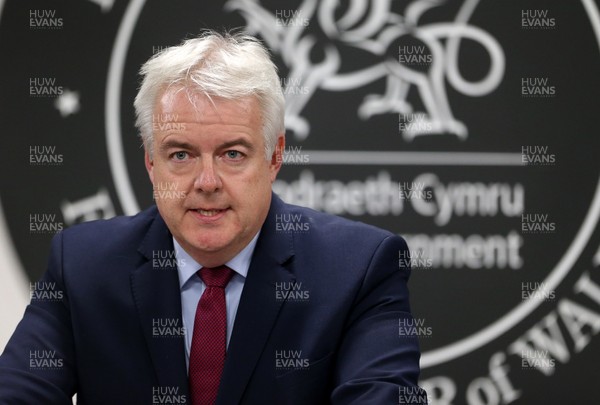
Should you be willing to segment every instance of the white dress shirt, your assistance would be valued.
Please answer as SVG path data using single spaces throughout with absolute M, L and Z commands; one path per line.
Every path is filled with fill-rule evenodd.
M 205 285 L 197 274 L 203 266 L 195 261 L 181 246 L 173 237 L 174 248 L 178 266 L 178 271 L 182 309 L 182 318 L 185 329 L 185 347 L 186 363 L 189 369 L 189 359 L 194 327 L 196 309 L 201 296 L 205 289 Z M 260 230 L 245 248 L 237 255 L 225 264 L 235 272 L 225 289 L 225 293 L 227 313 L 227 345 L 229 345 L 236 314 L 247 274 Z

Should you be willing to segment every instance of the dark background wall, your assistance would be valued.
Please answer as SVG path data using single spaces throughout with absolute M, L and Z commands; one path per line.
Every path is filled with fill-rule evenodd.
M 0 0 L 0 49 L 1 211 L 0 226 L 3 336 L 9 334 L 22 312 L 28 281 L 35 281 L 44 270 L 50 239 L 56 232 L 78 222 L 136 212 L 152 204 L 152 190 L 143 166 L 143 153 L 133 125 L 133 100 L 139 81 L 137 70 L 149 56 L 206 28 L 243 27 L 266 42 L 279 68 L 288 104 L 285 165 L 273 189 L 286 200 L 379 226 L 405 236 L 411 249 L 413 272 L 411 284 L 415 329 L 422 339 L 422 381 L 434 404 L 530 404 L 595 403 L 598 397 L 600 308 L 600 237 L 597 224 L 600 212 L 598 115 L 600 80 L 600 17 L 596 0 L 301 1 L 82 0 L 78 1 Z

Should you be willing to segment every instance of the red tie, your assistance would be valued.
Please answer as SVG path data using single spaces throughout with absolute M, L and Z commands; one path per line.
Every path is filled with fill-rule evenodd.
M 234 274 L 232 270 L 225 266 L 220 266 L 215 268 L 203 268 L 197 273 L 206 286 L 197 306 L 195 317 L 189 365 L 189 376 L 192 405 L 213 405 L 216 399 L 226 354 L 227 324 L 226 302 L 224 289 Z

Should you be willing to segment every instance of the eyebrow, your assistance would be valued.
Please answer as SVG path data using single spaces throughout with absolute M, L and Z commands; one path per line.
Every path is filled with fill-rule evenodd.
M 192 144 L 185 142 L 174 140 L 168 140 L 166 141 L 160 145 L 160 149 L 163 150 L 167 150 L 173 148 L 183 149 L 190 150 L 195 150 L 195 148 Z
M 252 151 L 254 150 L 254 146 L 244 138 L 239 138 L 222 144 L 217 148 L 221 149 L 224 149 L 239 145 L 245 147 L 249 150 Z
M 167 140 L 160 145 L 160 150 L 167 150 L 173 148 L 189 150 L 196 150 L 195 146 L 187 142 L 180 141 L 173 139 L 169 139 L 171 140 Z M 254 151 L 254 146 L 250 142 L 243 138 L 239 138 L 234 140 L 226 142 L 218 146 L 217 149 L 226 149 L 235 146 L 239 145 L 245 147 L 250 151 Z

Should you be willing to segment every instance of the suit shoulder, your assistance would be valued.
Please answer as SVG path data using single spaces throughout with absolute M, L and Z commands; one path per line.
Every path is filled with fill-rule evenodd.
M 110 241 L 112 245 L 117 245 L 121 243 L 139 243 L 139 239 L 143 236 L 152 223 L 158 216 L 158 212 L 157 207 L 153 206 L 132 216 L 119 216 L 108 219 L 96 220 L 74 225 L 66 229 L 60 234 L 65 244 L 75 244 L 82 247 L 87 246 L 97 248 L 103 245 L 105 242 Z
M 313 209 L 305 207 L 290 204 L 286 204 L 287 214 L 281 214 L 292 216 L 287 218 L 280 218 L 284 221 L 303 221 L 308 224 L 307 229 L 312 236 L 323 236 L 329 239 L 333 239 L 340 243 L 363 243 L 366 241 L 381 241 L 389 237 L 396 237 L 403 242 L 405 241 L 399 236 L 387 230 L 365 223 L 344 218 L 334 215 L 317 211 Z
M 275 225 L 281 227 L 276 231 L 284 231 L 292 240 L 298 269 L 328 269 L 328 274 L 351 279 L 353 276 L 358 283 L 365 275 L 365 271 L 375 263 L 386 263 L 375 267 L 377 273 L 384 276 L 392 269 L 397 268 L 399 252 L 404 252 L 408 250 L 407 244 L 401 236 L 386 230 L 367 224 L 316 211 L 308 208 L 288 204 L 277 213 L 282 217 L 275 219 Z M 307 270 L 295 270 L 301 272 Z

